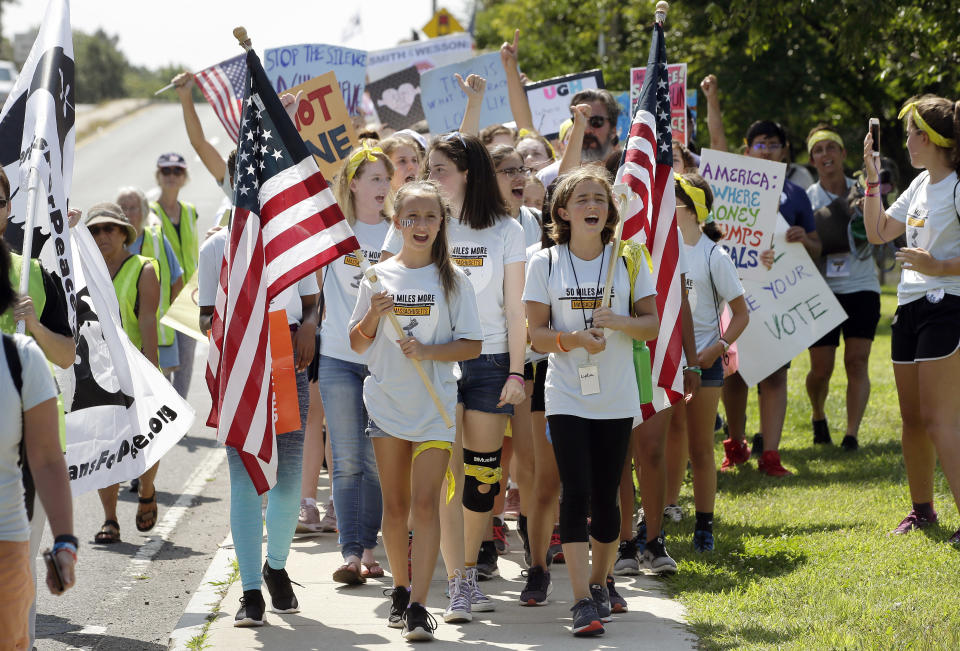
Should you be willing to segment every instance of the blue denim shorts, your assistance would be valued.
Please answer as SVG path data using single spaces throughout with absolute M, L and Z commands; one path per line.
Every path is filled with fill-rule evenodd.
M 462 403 L 465 409 L 489 413 L 514 415 L 513 405 L 507 404 L 497 407 L 503 387 L 509 374 L 509 353 L 481 355 L 477 358 L 460 362 L 461 378 L 458 383 L 458 403 Z
M 368 438 L 389 438 L 391 435 L 383 431 L 372 419 L 368 419 L 367 426 L 365 430 L 365 433 Z
M 723 387 L 724 381 L 723 356 L 721 355 L 710 368 L 701 369 L 701 386 L 706 387 Z

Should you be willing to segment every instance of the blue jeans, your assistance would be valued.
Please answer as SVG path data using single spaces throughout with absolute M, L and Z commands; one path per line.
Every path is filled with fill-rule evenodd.
M 362 555 L 364 549 L 373 549 L 377 543 L 377 536 L 382 520 L 382 499 L 375 457 L 371 440 L 365 434 L 368 417 L 363 401 L 363 381 L 370 374 L 365 365 L 320 355 L 318 370 L 318 385 L 322 400 L 333 457 L 332 490 L 339 532 L 339 541 L 343 557 Z
M 306 421 L 309 398 L 308 382 L 304 371 L 296 374 L 301 425 L 300 429 L 277 436 L 277 455 L 278 459 L 277 484 L 266 493 L 268 501 L 266 513 L 267 543 L 267 563 L 274 569 L 284 569 L 299 516 L 300 488 L 304 434 L 302 426 Z M 228 446 L 227 451 L 231 493 L 230 516 L 231 530 L 238 562 L 243 590 L 261 589 L 261 563 L 263 528 L 262 497 L 258 495 L 236 449 Z

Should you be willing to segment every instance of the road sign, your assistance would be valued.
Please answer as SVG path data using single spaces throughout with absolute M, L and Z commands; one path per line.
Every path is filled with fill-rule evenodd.
M 451 14 L 446 9 L 440 8 L 427 24 L 421 29 L 428 37 L 433 38 L 446 35 L 457 32 L 464 32 L 463 28 Z

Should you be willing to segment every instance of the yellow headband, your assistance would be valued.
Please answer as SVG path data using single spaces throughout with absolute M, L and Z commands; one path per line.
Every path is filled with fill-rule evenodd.
M 566 137 L 573 125 L 573 120 L 568 118 L 561 125 L 559 129 L 559 133 L 558 138 L 559 142 L 563 143 Z
M 371 147 L 366 140 L 364 141 L 361 148 L 352 155 L 349 160 L 347 166 L 347 178 L 348 182 L 352 180 L 363 161 L 374 162 L 378 161 L 377 154 L 386 156 L 380 147 Z
M 684 178 L 680 175 L 675 173 L 674 177 L 688 197 L 693 201 L 697 217 L 698 223 L 704 223 L 708 221 L 709 217 L 709 211 L 706 205 L 705 191 L 691 184 Z
M 845 147 L 842 138 L 836 133 L 832 131 L 822 129 L 815 132 L 808 138 L 807 143 L 808 153 L 811 152 L 813 147 L 818 143 L 827 140 L 834 142 L 844 149 Z
M 931 141 L 938 146 L 946 148 L 952 148 L 955 144 L 955 140 L 951 138 L 946 138 L 934 130 L 923 118 L 920 114 L 917 108 L 917 102 L 912 102 L 903 107 L 898 115 L 898 119 L 902 119 L 909 111 L 912 122 L 926 133 Z

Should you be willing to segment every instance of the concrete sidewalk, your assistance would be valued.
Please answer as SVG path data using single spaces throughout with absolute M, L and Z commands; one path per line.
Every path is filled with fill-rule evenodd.
M 548 605 L 534 608 L 520 606 L 518 599 L 524 584 L 522 544 L 513 530 L 508 538 L 512 548 L 499 561 L 501 577 L 481 584 L 485 592 L 498 602 L 495 613 L 475 613 L 473 623 L 457 625 L 443 623 L 445 575 L 440 561 L 431 586 L 428 608 L 439 623 L 435 640 L 428 648 L 452 648 L 459 643 L 502 649 L 552 649 L 579 648 L 683 650 L 696 649 L 696 638 L 683 624 L 684 612 L 681 605 L 665 597 L 659 590 L 659 579 L 650 576 L 618 577 L 617 588 L 629 603 L 629 612 L 615 617 L 602 637 L 579 639 L 569 633 L 572 594 L 565 565 L 552 566 L 553 591 Z M 283 616 L 266 611 L 267 626 L 259 628 L 233 628 L 233 619 L 242 591 L 239 581 L 233 582 L 221 604 L 222 611 L 210 625 L 204 648 L 237 651 L 242 649 L 299 650 L 324 649 L 378 649 L 410 647 L 398 631 L 385 626 L 390 603 L 381 591 L 392 586 L 388 573 L 382 580 L 371 580 L 361 586 L 343 586 L 332 581 L 332 573 L 342 562 L 335 534 L 295 538 L 287 566 L 290 577 L 305 587 L 294 586 L 302 612 Z M 381 547 L 376 554 L 386 569 Z M 264 596 L 269 606 L 269 596 L 264 586 Z M 221 553 L 221 568 L 227 566 Z

